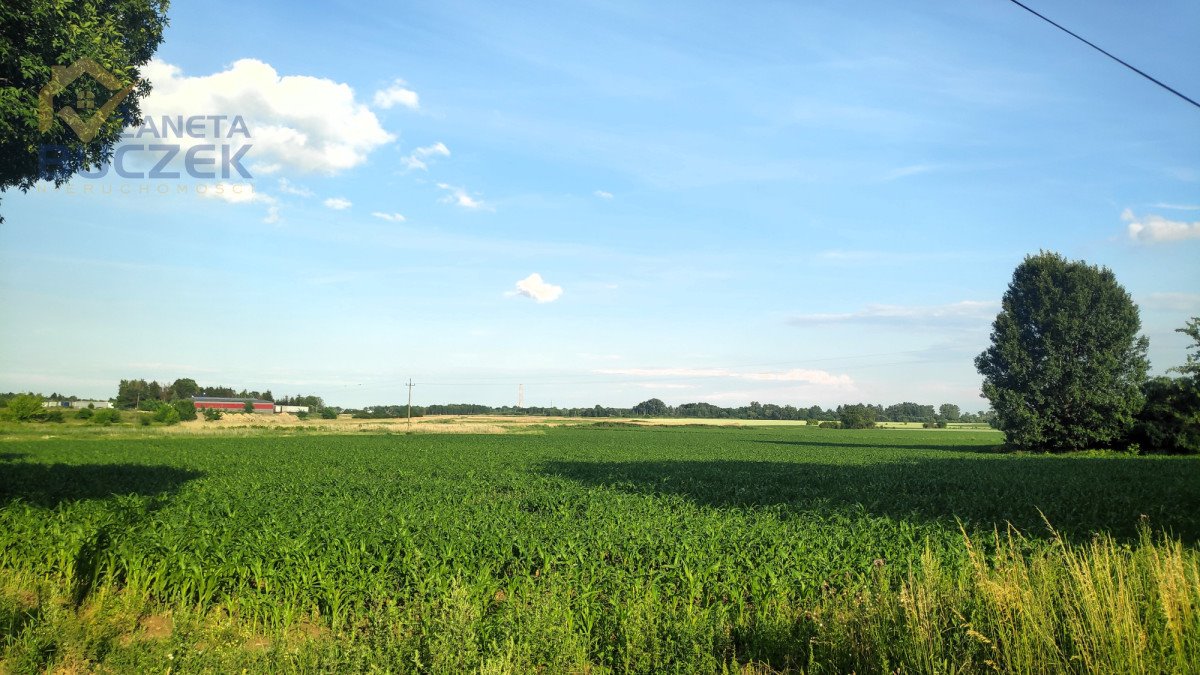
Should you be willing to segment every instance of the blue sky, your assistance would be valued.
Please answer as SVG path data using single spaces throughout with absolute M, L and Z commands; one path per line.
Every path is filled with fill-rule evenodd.
M 197 195 L 213 181 L 75 179 L 68 190 L 5 194 L 0 232 L 0 388 L 110 397 L 120 377 L 173 378 L 288 393 L 317 393 L 342 406 L 402 401 L 411 376 L 417 402 L 514 403 L 521 382 L 530 405 L 629 405 L 650 397 L 738 405 L 754 400 L 801 405 L 912 400 L 984 408 L 971 359 L 986 346 L 989 327 L 1014 266 L 1042 248 L 1111 267 L 1140 305 L 1155 371 L 1182 363 L 1186 341 L 1172 331 L 1200 309 L 1200 111 L 1004 1 L 963 3 L 564 3 L 555 7 L 490 3 L 175 3 L 167 36 L 146 76 L 154 83 L 148 114 L 243 115 L 252 134 L 246 162 L 253 176 L 229 199 Z M 1200 6 L 1193 2 L 1124 3 L 1041 0 L 1033 6 L 1195 98 L 1200 96 Z

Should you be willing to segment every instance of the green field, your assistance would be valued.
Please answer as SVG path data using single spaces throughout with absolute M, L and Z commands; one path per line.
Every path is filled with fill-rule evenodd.
M 999 452 L 994 432 L 957 430 L 832 430 L 809 427 L 600 427 L 502 434 L 190 437 L 186 436 L 19 438 L 0 443 L 0 673 L 95 668 L 112 671 L 371 670 L 446 672 L 710 672 L 731 671 L 892 672 L 1198 672 L 1200 663 L 1200 460 L 1174 457 L 1013 455 Z

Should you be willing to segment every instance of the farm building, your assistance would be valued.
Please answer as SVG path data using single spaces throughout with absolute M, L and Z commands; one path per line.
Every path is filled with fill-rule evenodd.
M 78 400 L 74 401 L 60 400 L 52 400 L 43 402 L 43 406 L 49 408 L 68 408 L 77 409 L 88 408 L 101 409 L 112 408 L 113 404 L 109 401 L 93 400 Z
M 285 405 L 275 404 L 275 413 L 306 413 L 310 412 L 310 406 L 290 405 Z
M 105 409 L 112 408 L 113 404 L 109 401 L 91 400 L 79 400 L 70 402 L 70 407 L 74 409 L 90 408 L 99 409 Z
M 244 412 L 246 403 L 252 403 L 254 413 L 267 414 L 272 414 L 276 412 L 275 405 L 272 401 L 244 398 L 202 397 L 194 397 L 193 402 L 197 410 L 214 409 L 229 412 Z

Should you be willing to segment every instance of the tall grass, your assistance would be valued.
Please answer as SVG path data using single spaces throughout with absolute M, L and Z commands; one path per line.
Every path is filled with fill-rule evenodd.
M 821 608 L 836 624 L 829 627 L 828 650 L 814 654 L 807 666 L 818 669 L 825 664 L 861 669 L 874 666 L 920 672 L 1086 673 L 1200 673 L 1200 553 L 1165 535 L 1155 536 L 1144 526 L 1139 542 L 1123 545 L 1104 533 L 1083 544 L 1072 544 L 1054 533 L 1049 545 L 1034 545 L 1013 528 L 993 534 L 991 553 L 985 555 L 964 530 L 962 539 L 970 564 L 959 570 L 948 570 L 929 549 L 896 585 L 881 580 L 867 599 Z

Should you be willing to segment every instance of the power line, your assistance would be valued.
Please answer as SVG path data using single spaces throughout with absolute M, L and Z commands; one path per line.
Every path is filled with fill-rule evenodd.
M 1009 0 L 1009 1 L 1096 50 L 1129 69 L 1200 109 L 1200 103 L 1192 99 L 1175 89 L 1091 42 L 1017 0 Z

